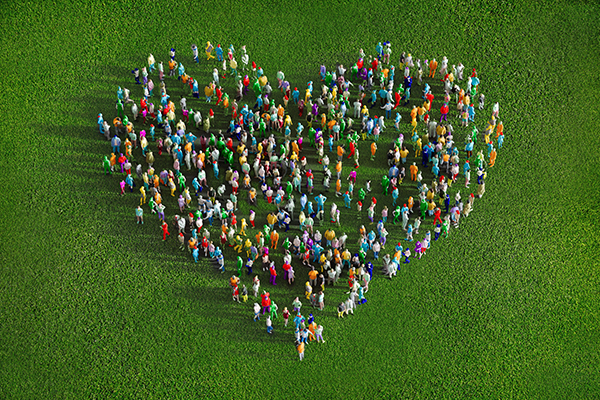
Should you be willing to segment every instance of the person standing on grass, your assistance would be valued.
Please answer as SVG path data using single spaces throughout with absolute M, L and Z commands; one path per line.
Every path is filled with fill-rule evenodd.
M 284 307 L 283 313 L 284 327 L 287 327 L 289 320 L 290 313 L 287 307 Z
M 244 303 L 246 303 L 248 298 L 248 291 L 245 285 L 242 285 L 242 292 L 241 297 Z
M 269 315 L 267 315 L 266 320 L 266 327 L 268 335 L 273 333 L 273 330 L 271 318 Z
M 140 207 L 142 206 L 138 206 L 135 211 L 136 219 L 137 220 L 137 224 L 142 224 L 144 223 L 143 218 L 143 209 Z
M 168 224 L 163 220 L 161 227 L 161 228 L 163 232 L 163 241 L 167 240 L 166 239 L 166 236 L 169 235 L 170 237 L 170 233 L 168 231 Z
M 258 303 L 254 303 L 253 309 L 254 313 L 254 320 L 255 322 L 260 320 L 260 307 Z
M 272 319 L 276 319 L 278 317 L 277 310 L 278 312 L 278 307 L 276 303 L 274 302 L 272 302 L 271 305 L 270 315 Z
M 259 290 L 260 286 L 260 281 L 258 275 L 256 275 L 253 280 L 253 284 L 252 288 L 253 290 L 253 296 L 256 298 L 258 295 Z
M 304 344 L 302 341 L 296 341 L 295 343 L 297 351 L 298 351 L 300 361 L 302 361 L 304 358 L 305 345 Z
M 320 342 L 325 343 L 325 342 L 322 336 L 323 329 L 322 325 L 318 325 L 315 329 L 315 334 L 317 342 Z

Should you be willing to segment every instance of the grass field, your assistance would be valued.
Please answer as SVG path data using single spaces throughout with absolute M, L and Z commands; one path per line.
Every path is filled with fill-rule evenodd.
M 599 114 L 599 7 L 591 2 L 512 3 L 426 0 L 419 2 L 289 2 L 256 4 L 228 1 L 191 4 L 180 2 L 13 2 L 3 6 L 1 54 L 2 88 L 0 146 L 3 180 L 0 258 L 0 398 L 440 398 L 600 398 L 599 225 L 597 150 L 600 144 L 596 131 Z M 205 84 L 213 64 L 192 65 L 190 44 L 207 42 L 245 46 L 273 83 L 279 68 L 301 92 L 312 79 L 320 92 L 318 66 L 352 65 L 361 47 L 370 55 L 378 41 L 391 40 L 395 65 L 402 50 L 418 58 L 443 58 L 478 70 L 487 106 L 476 118 L 480 132 L 494 102 L 499 101 L 507 139 L 486 182 L 486 196 L 475 201 L 474 213 L 445 239 L 434 244 L 423 260 L 413 262 L 391 282 L 376 272 L 368 296 L 369 302 L 343 321 L 335 318 L 334 303 L 343 297 L 344 284 L 326 290 L 326 309 L 316 320 L 324 325 L 326 344 L 308 344 L 305 361 L 299 364 L 290 329 L 276 321 L 274 336 L 266 335 L 264 323 L 252 323 L 250 305 L 232 304 L 225 277 L 204 262 L 197 264 L 171 240 L 163 244 L 155 217 L 146 212 L 145 227 L 136 226 L 133 211 L 139 195 L 118 196 L 117 177 L 104 177 L 101 160 L 111 149 L 98 133 L 95 116 L 100 112 L 112 120 L 116 87 L 127 86 L 138 97 L 130 69 L 144 65 L 148 53 L 165 62 L 172 46 L 190 74 Z M 368 162 L 367 142 L 362 143 L 359 183 L 372 176 L 374 190 L 379 192 L 385 152 L 395 133 L 389 128 L 381 138 L 377 164 Z M 280 284 L 270 292 L 282 311 L 300 292 L 305 273 L 298 265 L 296 287 Z M 350 217 L 343 227 L 355 242 L 356 220 Z M 169 93 L 177 100 L 183 89 L 167 78 Z M 217 110 L 217 128 L 228 126 L 222 111 Z M 402 121 L 405 138 L 410 129 L 407 107 Z M 439 118 L 439 85 L 432 113 Z M 167 217 L 175 213 L 175 203 L 168 199 Z M 229 274 L 233 268 L 233 252 L 227 251 Z M 404 235 L 390 231 L 389 244 Z M 412 99 L 420 95 L 420 86 L 414 82 Z M 344 178 L 352 166 L 344 164 Z

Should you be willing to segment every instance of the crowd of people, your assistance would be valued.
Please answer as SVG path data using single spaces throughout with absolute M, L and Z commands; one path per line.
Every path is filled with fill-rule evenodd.
M 280 70 L 272 82 L 249 56 L 244 45 L 238 53 L 232 45 L 227 49 L 207 43 L 204 49 L 206 60 L 201 60 L 197 45 L 191 45 L 193 62 L 215 64 L 211 77 L 191 77 L 172 48 L 169 54 L 167 78 L 163 64 L 150 55 L 147 66 L 131 70 L 136 84 L 141 87 L 140 101 L 133 101 L 129 88 L 117 88 L 116 113 L 111 126 L 101 113 L 98 117 L 99 132 L 110 141 L 112 153 L 104 157 L 104 173 L 119 175 L 119 194 L 140 192 L 140 201 L 135 210 L 137 224 L 144 224 L 144 210 L 157 215 L 163 242 L 171 236 L 170 227 L 182 250 L 187 250 L 196 263 L 202 256 L 213 260 L 223 274 L 228 264 L 235 273 L 228 281 L 235 301 L 251 305 L 255 322 L 265 315 L 266 331 L 272 335 L 278 308 L 267 289 L 260 291 L 260 272 L 269 274 L 269 285 L 277 285 L 281 273 L 286 284 L 293 285 L 298 276 L 305 291 L 282 310 L 284 328 L 292 317 L 297 350 L 302 361 L 308 341 L 323 342 L 323 326 L 316 323 L 312 312 L 306 318 L 301 312 L 301 296 L 316 310 L 324 310 L 326 285 L 336 285 L 347 274 L 348 298 L 336 305 L 338 319 L 353 313 L 355 308 L 367 302 L 366 294 L 377 263 L 388 278 L 396 276 L 402 265 L 423 257 L 435 241 L 447 236 L 473 210 L 475 199 L 484 196 L 487 168 L 493 167 L 505 137 L 497 103 L 493 105 L 491 115 L 480 131 L 476 126 L 474 98 L 478 100 L 478 114 L 486 109 L 476 69 L 465 79 L 463 64 L 450 65 L 448 59 L 414 60 L 411 54 L 401 53 L 398 65 L 392 62 L 390 42 L 378 43 L 369 57 L 361 48 L 357 62 L 348 70 L 339 63 L 332 71 L 323 65 L 319 68 L 320 92 L 310 80 L 302 91 L 290 84 Z M 359 188 L 360 164 L 375 163 L 381 135 L 393 138 L 387 152 L 387 173 L 381 177 L 381 191 L 374 190 L 369 179 Z M 180 97 L 178 107 L 170 96 L 166 83 L 183 87 L 190 95 Z M 406 236 L 384 254 L 388 233 L 400 231 Z M 476 173 L 477 189 L 463 200 L 458 185 L 470 188 L 471 170 Z M 357 226 L 359 241 L 349 244 L 347 234 L 334 231 Z M 360 220 L 342 224 L 342 212 L 356 208 Z M 401 111 L 409 112 L 412 131 L 405 139 Z M 248 288 L 240 282 L 244 274 L 252 279 L 252 297 L 261 301 L 248 302 Z M 176 207 L 167 219 L 164 195 L 176 198 Z M 453 120 L 467 133 L 465 143 L 457 143 Z M 239 204 L 246 196 L 251 209 L 248 215 L 239 215 Z M 359 142 L 370 141 L 370 158 L 359 153 Z M 377 211 L 378 197 L 392 198 L 391 210 L 386 205 Z M 440 88 L 440 110 L 434 109 L 434 88 Z M 423 96 L 411 94 L 414 76 Z M 273 254 L 283 254 L 283 264 L 277 266 Z M 226 82 L 235 88 L 229 93 L 220 85 Z M 201 97 L 199 80 L 208 82 Z M 256 227 L 257 214 L 266 224 Z M 134 153 L 141 155 L 141 162 L 134 162 Z M 450 103 L 457 105 L 455 115 L 450 110 Z M 155 163 L 165 166 L 161 171 L 155 170 Z M 366 220 L 361 220 L 363 206 L 366 210 Z M 159 82 L 157 94 L 152 76 Z M 143 126 L 138 134 L 134 122 Z M 328 194 L 333 183 L 335 196 Z M 125 111 L 129 104 L 131 120 Z

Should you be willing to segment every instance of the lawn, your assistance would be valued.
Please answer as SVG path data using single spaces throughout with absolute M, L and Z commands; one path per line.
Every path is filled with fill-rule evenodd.
M 2 18 L 2 87 L 0 148 L 3 178 L 0 260 L 0 398 L 290 398 L 600 398 L 598 227 L 599 208 L 596 122 L 599 116 L 599 6 L 585 2 L 508 3 L 428 0 L 419 2 L 281 2 L 277 4 L 223 1 L 188 4 L 181 2 L 17 2 L 5 4 Z M 319 66 L 353 65 L 361 48 L 372 55 L 378 41 L 390 40 L 398 77 L 398 57 L 403 50 L 420 59 L 448 57 L 451 65 L 462 61 L 466 74 L 476 67 L 486 99 L 486 110 L 477 113 L 476 124 L 481 132 L 497 100 L 507 139 L 487 177 L 485 197 L 476 200 L 473 213 L 429 250 L 422 260 L 409 263 L 392 282 L 382 276 L 377 262 L 366 305 L 342 320 L 336 319 L 335 304 L 346 296 L 344 280 L 326 291 L 326 309 L 314 313 L 324 329 L 325 344 L 308 344 L 304 362 L 300 363 L 293 344 L 293 329 L 276 320 L 274 335 L 266 334 L 264 322 L 253 322 L 250 304 L 233 304 L 225 278 L 233 272 L 236 254 L 227 247 L 225 277 L 203 259 L 198 264 L 171 239 L 162 243 L 157 218 L 146 210 L 144 227 L 136 225 L 133 210 L 139 202 L 138 192 L 119 197 L 117 176 L 104 176 L 101 160 L 111 149 L 98 133 L 95 116 L 101 112 L 112 121 L 117 86 L 127 86 L 138 99 L 141 94 L 129 70 L 144 65 L 149 52 L 165 63 L 172 46 L 190 75 L 199 77 L 202 89 L 216 63 L 192 63 L 190 43 L 203 47 L 206 41 L 247 48 L 251 59 L 263 67 L 272 84 L 279 69 L 302 93 L 311 79 L 320 92 Z M 360 142 L 359 189 L 369 178 L 382 206 L 392 202 L 379 196 L 387 146 L 396 136 L 391 120 L 380 140 L 377 161 L 369 162 L 369 141 Z M 307 273 L 297 264 L 297 282 L 291 289 L 281 282 L 271 290 L 266 273 L 260 272 L 263 288 L 268 288 L 281 310 L 300 294 Z M 362 212 L 342 210 L 344 230 L 356 244 L 358 224 L 368 224 L 365 206 Z M 229 126 L 222 109 L 197 102 L 204 116 L 213 107 L 217 130 Z M 170 77 L 166 85 L 176 104 L 185 90 Z M 441 86 L 438 78 L 434 86 L 433 117 L 439 118 Z M 401 131 L 409 143 L 409 107 L 402 108 Z M 175 201 L 163 190 L 169 219 L 176 212 Z M 388 227 L 390 245 L 405 237 L 403 232 Z M 400 200 L 417 192 L 413 182 L 403 185 Z M 459 144 L 469 132 L 453 117 Z M 314 149 L 306 150 L 311 168 L 317 169 Z M 246 217 L 249 207 L 241 194 L 240 215 Z M 422 87 L 414 80 L 412 98 L 420 97 Z M 168 169 L 170 161 L 163 157 L 156 165 Z M 344 162 L 343 181 L 353 166 Z M 322 189 L 320 176 L 316 176 L 315 193 Z M 243 274 L 241 282 L 250 287 L 250 278 Z M 225 85 L 231 94 L 231 78 Z

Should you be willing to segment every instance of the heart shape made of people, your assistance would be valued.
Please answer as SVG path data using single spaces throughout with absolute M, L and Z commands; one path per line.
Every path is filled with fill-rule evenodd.
M 207 43 L 201 53 L 195 44 L 182 56 L 172 48 L 161 61 L 149 54 L 146 65 L 131 70 L 131 88 L 117 87 L 116 117 L 98 113 L 98 130 L 109 142 L 103 162 L 104 173 L 115 180 L 115 192 L 134 203 L 132 218 L 141 230 L 150 223 L 158 244 L 167 241 L 164 251 L 180 252 L 183 260 L 211 266 L 225 275 L 233 301 L 243 303 L 255 321 L 267 313 L 267 332 L 272 333 L 278 309 L 268 290 L 280 284 L 291 287 L 275 300 L 289 306 L 280 310 L 286 328 L 291 317 L 297 342 L 303 342 L 310 336 L 322 339 L 323 328 L 312 315 L 301 316 L 302 301 L 321 311 L 329 308 L 339 319 L 366 303 L 370 280 L 395 277 L 406 264 L 424 262 L 427 256 L 472 211 L 476 200 L 484 195 L 487 170 L 493 167 L 504 140 L 498 102 L 488 107 L 476 68 L 467 74 L 462 63 L 451 64 L 447 57 L 418 59 L 405 52 L 393 63 L 390 42 L 378 43 L 370 55 L 360 49 L 356 62 L 349 68 L 341 64 L 316 67 L 306 82 L 288 82 L 284 73 L 253 62 L 244 46 L 224 48 Z

